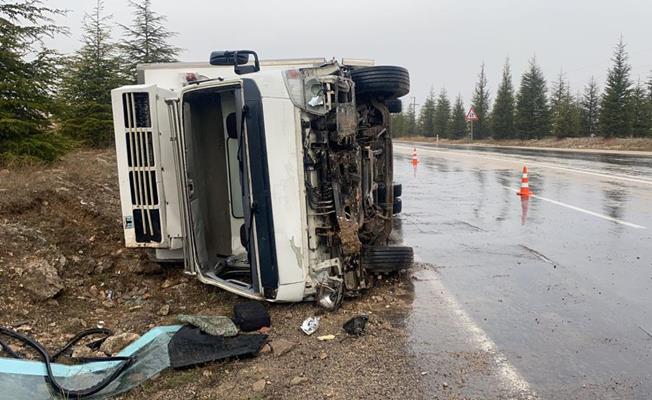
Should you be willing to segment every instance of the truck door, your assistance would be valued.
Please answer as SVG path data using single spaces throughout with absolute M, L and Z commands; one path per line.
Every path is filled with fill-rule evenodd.
M 262 95 L 253 79 L 243 79 L 243 105 L 242 113 L 237 116 L 244 122 L 240 134 L 243 139 L 243 143 L 241 156 L 245 163 L 243 167 L 243 185 L 245 200 L 245 228 L 250 262 L 253 270 L 257 273 L 261 292 L 265 298 L 275 299 L 279 284 L 278 266 L 274 233 L 274 222 L 272 212 L 271 194 L 266 141 L 267 141 L 263 116 Z
M 230 91 L 235 97 L 235 114 L 238 163 L 244 220 L 244 224 L 240 230 L 242 244 L 246 250 L 251 273 L 251 291 L 270 299 L 275 299 L 279 283 L 274 232 L 265 132 L 263 119 L 262 98 L 255 82 L 249 79 L 243 79 L 234 86 L 234 82 L 212 82 L 184 89 L 179 97 L 166 100 L 173 130 L 171 138 L 174 144 L 174 157 L 180 188 L 181 219 L 184 226 L 184 263 L 186 272 L 190 274 L 198 274 L 202 281 L 214 284 L 229 290 L 228 282 L 222 282 L 217 276 L 203 273 L 201 264 L 197 251 L 202 239 L 195 234 L 197 230 L 193 226 L 193 211 L 191 202 L 193 190 L 191 182 L 188 181 L 189 155 L 186 139 L 191 132 L 184 132 L 184 95 L 201 91 Z

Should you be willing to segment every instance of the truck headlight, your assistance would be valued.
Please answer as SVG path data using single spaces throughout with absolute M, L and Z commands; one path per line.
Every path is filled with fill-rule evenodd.
M 295 69 L 292 69 L 284 71 L 284 80 L 289 96 L 291 100 L 297 107 L 304 108 L 305 106 L 304 88 L 303 79 L 303 75 L 300 70 Z

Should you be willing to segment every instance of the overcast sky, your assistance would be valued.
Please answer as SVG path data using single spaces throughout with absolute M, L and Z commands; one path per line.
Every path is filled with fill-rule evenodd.
M 592 74 L 602 86 L 614 47 L 621 33 L 627 45 L 634 79 L 647 80 L 652 66 L 652 0 L 494 0 L 332 0 L 323 2 L 291 0 L 206 1 L 194 0 L 152 0 L 155 11 L 167 16 L 169 29 L 179 33 L 172 43 L 185 49 L 180 58 L 184 61 L 206 61 L 212 49 L 254 49 L 263 58 L 320 57 L 354 57 L 375 59 L 378 64 L 401 65 L 410 69 L 413 95 L 420 104 L 432 86 L 437 91 L 444 86 L 451 97 L 461 93 L 467 107 L 481 62 L 485 61 L 492 101 L 495 95 L 505 57 L 510 57 L 515 87 L 529 60 L 534 54 L 549 83 L 563 70 L 575 90 L 581 89 Z M 71 10 L 60 22 L 71 28 L 71 37 L 58 37 L 53 46 L 64 52 L 74 51 L 79 45 L 81 19 L 94 5 L 94 0 L 48 0 L 46 4 Z M 114 22 L 129 23 L 131 16 L 126 0 L 105 0 L 106 11 L 113 15 Z M 116 27 L 113 38 L 118 40 L 121 31 Z

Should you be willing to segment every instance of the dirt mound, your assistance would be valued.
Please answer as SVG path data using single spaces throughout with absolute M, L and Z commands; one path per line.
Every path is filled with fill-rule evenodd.
M 100 324 L 113 325 L 127 300 L 135 300 L 135 293 L 146 294 L 148 285 L 156 285 L 161 278 L 150 278 L 139 282 L 128 274 L 121 274 L 120 267 L 132 261 L 147 263 L 142 251 L 124 251 L 122 244 L 117 177 L 114 156 L 111 151 L 89 151 L 71 154 L 61 163 L 52 168 L 3 171 L 0 176 L 0 274 L 1 310 L 0 322 L 6 325 L 21 325 L 22 329 L 43 339 L 44 344 L 61 341 L 83 327 Z M 40 295 L 34 285 L 44 276 L 50 283 Z M 139 329 L 146 329 L 147 322 L 137 324 Z

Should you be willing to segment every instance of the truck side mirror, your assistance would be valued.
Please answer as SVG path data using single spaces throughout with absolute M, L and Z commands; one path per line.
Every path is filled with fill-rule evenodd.
M 210 56 L 210 64 L 222 66 L 227 65 L 242 65 L 248 63 L 249 55 L 244 53 L 236 54 L 238 52 L 228 51 L 213 51 Z
M 255 52 L 251 50 L 238 50 L 234 51 L 212 51 L 210 58 L 210 65 L 234 65 L 234 72 L 239 75 L 257 72 L 260 70 L 259 58 Z M 249 64 L 250 55 L 254 57 L 253 64 Z

